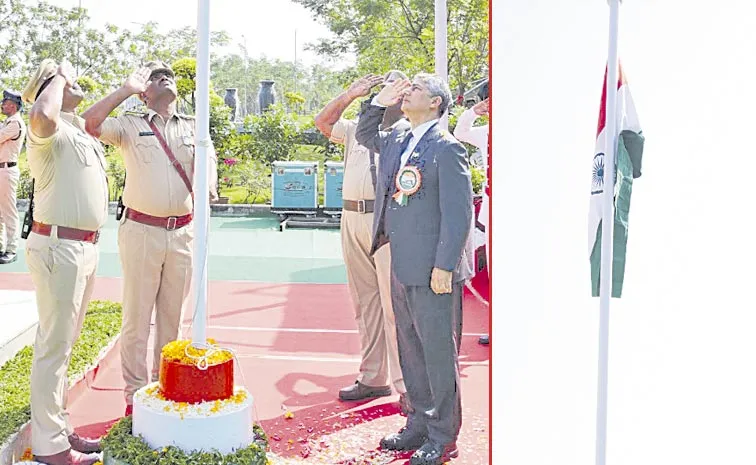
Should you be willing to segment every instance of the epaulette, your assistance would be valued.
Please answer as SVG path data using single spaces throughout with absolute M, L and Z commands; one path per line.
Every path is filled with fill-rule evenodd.
M 197 118 L 193 115 L 190 115 L 178 113 L 175 115 L 180 118 L 191 120 L 195 120 Z

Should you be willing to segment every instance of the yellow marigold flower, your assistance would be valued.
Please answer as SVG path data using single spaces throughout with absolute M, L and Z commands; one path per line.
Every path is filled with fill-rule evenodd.
M 188 364 L 196 363 L 196 359 L 191 357 L 199 358 L 205 356 L 208 351 L 207 349 L 199 349 L 192 347 L 187 347 L 191 344 L 191 340 L 182 340 L 172 341 L 164 346 L 161 353 L 164 359 L 181 363 Z M 212 350 L 210 355 L 207 359 L 208 365 L 216 365 L 227 361 L 232 358 L 232 354 L 227 350 Z M 217 342 L 213 339 L 207 339 L 208 344 L 215 346 Z M 191 356 L 187 356 L 187 352 Z
M 24 452 L 20 458 L 20 461 L 30 461 L 33 459 L 33 455 L 31 449 L 32 448 L 26 448 Z

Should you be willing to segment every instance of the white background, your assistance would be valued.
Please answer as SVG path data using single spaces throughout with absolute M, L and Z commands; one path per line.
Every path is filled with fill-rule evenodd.
M 324 61 L 321 57 L 304 49 L 306 43 L 313 42 L 322 37 L 331 37 L 329 30 L 323 25 L 315 21 L 310 11 L 289 0 L 211 0 L 210 26 L 212 31 L 225 30 L 231 37 L 230 46 L 211 51 L 215 53 L 243 53 L 239 46 L 246 38 L 249 58 L 258 58 L 264 55 L 270 59 L 279 59 L 293 62 L 296 49 L 298 63 L 308 65 Z M 176 0 L 159 2 L 152 0 L 81 0 L 81 7 L 87 9 L 91 20 L 90 26 L 100 28 L 107 23 L 135 31 L 141 30 L 141 24 L 153 21 L 158 22 L 158 30 L 162 33 L 188 26 L 197 27 L 197 0 Z M 79 7 L 80 0 L 46 0 L 51 4 L 65 8 Z M 337 60 L 329 65 L 339 68 L 354 62 L 354 57 L 350 56 L 343 59 Z
M 752 290 L 756 276 L 753 220 L 756 184 L 755 107 L 756 15 L 749 1 L 626 0 L 620 10 L 620 54 L 646 138 L 642 177 L 635 181 L 630 212 L 627 272 L 623 299 L 612 299 L 609 363 L 608 465 L 752 464 L 756 462 L 756 309 Z M 494 380 L 493 425 L 494 465 L 594 464 L 599 301 L 590 297 L 587 226 L 591 168 L 608 37 L 608 4 L 601 0 L 493 0 L 493 112 L 494 298 L 492 340 Z

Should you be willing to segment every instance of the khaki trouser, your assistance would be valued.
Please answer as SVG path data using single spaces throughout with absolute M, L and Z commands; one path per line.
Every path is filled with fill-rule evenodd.
M 80 334 L 89 301 L 93 290 L 98 260 L 97 246 L 91 243 L 57 239 L 57 229 L 54 225 L 50 237 L 31 233 L 26 243 L 26 260 L 35 287 L 39 320 L 35 341 L 31 377 L 31 411 L 32 451 L 34 455 L 47 456 L 62 452 L 70 448 L 68 437 L 74 431 L 68 420 L 68 415 L 65 411 L 68 389 L 67 372 L 74 344 Z
M 20 174 L 18 166 L 10 168 L 0 168 L 0 251 L 5 251 L 11 253 L 17 253 L 17 232 L 19 221 L 17 206 L 17 190 Z
M 157 382 L 161 349 L 165 344 L 179 338 L 183 311 L 190 289 L 192 273 L 192 253 L 193 223 L 182 228 L 171 231 L 156 227 L 144 225 L 127 219 L 124 214 L 119 228 L 118 241 L 120 258 L 124 277 L 123 300 L 123 317 L 121 337 L 121 350 L 122 368 L 125 385 L 125 399 L 127 404 L 131 404 L 135 392 L 149 383 L 147 361 L 148 341 L 153 310 L 155 310 L 156 336 L 153 350 L 154 360 L 150 379 Z
M 371 257 L 369 253 L 371 247 L 373 215 L 347 211 L 343 211 L 341 220 L 342 250 L 347 272 L 348 286 L 354 306 L 360 340 L 362 360 L 358 379 L 361 383 L 371 386 L 382 386 L 392 383 L 398 393 L 406 392 L 399 360 L 395 320 L 391 300 L 390 278 L 391 274 L 390 252 L 389 245 L 383 246 Z

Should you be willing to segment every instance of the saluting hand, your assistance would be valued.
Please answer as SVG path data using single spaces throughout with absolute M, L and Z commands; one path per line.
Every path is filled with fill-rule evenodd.
M 488 115 L 490 106 L 489 98 L 486 98 L 486 99 L 478 103 L 472 107 L 474 113 L 479 116 Z
M 347 94 L 349 98 L 354 99 L 369 95 L 371 89 L 383 81 L 383 77 L 373 74 L 368 74 L 352 83 L 347 90 Z
M 434 293 L 439 294 L 448 294 L 452 292 L 452 272 L 434 267 L 432 270 L 430 286 Z
M 149 85 L 148 79 L 151 72 L 150 68 L 142 67 L 132 73 L 126 80 L 122 86 L 132 94 L 139 94 L 145 91 Z
M 376 99 L 377 103 L 388 107 L 396 104 L 400 102 L 406 90 L 411 87 L 411 82 L 406 79 L 399 79 L 387 85 L 377 94 Z
M 64 78 L 66 82 L 66 86 L 71 87 L 75 84 L 75 72 L 73 66 L 67 60 L 63 60 L 59 65 L 56 74 Z

